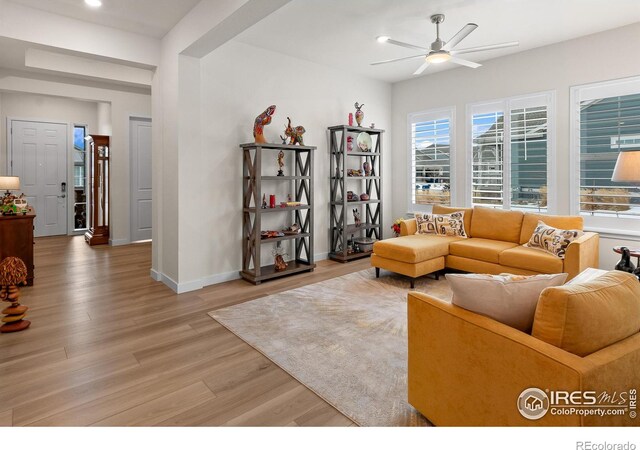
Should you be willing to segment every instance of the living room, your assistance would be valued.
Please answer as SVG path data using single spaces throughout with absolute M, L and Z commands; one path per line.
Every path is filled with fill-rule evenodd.
M 469 273 L 529 277 L 568 272 L 565 283 L 599 283 L 579 276 L 594 269 L 612 272 L 622 259 L 633 265 L 640 246 L 638 179 L 630 178 L 633 162 L 619 160 L 640 151 L 637 100 L 640 95 L 640 7 L 636 1 L 387 1 L 234 0 L 170 2 L 104 0 L 99 8 L 81 1 L 0 0 L 0 176 L 19 176 L 24 191 L 28 176 L 15 170 L 14 122 L 53 121 L 71 128 L 84 123 L 88 135 L 109 135 L 111 149 L 107 245 L 88 246 L 72 221 L 73 198 L 63 198 L 64 232 L 48 236 L 36 224 L 32 286 L 20 287 L 21 303 L 29 307 L 30 328 L 0 335 L 0 368 L 9 381 L 29 377 L 30 397 L 5 387 L 0 396 L 0 420 L 7 426 L 156 425 L 208 426 L 221 425 L 397 426 L 402 425 L 559 425 L 548 416 L 536 422 L 517 411 L 518 397 L 505 396 L 513 411 L 484 414 L 486 422 L 451 413 L 448 400 L 427 406 L 411 395 L 411 355 L 411 316 L 407 325 L 407 300 L 414 289 L 450 304 L 455 277 Z M 470 238 L 511 242 L 499 251 L 524 251 L 541 220 L 557 231 L 578 230 L 577 242 L 545 258 L 518 252 L 511 260 L 464 249 L 460 242 L 415 250 L 422 219 L 432 214 L 451 215 L 464 210 L 465 232 Z M 141 178 L 147 179 L 153 200 L 144 211 L 151 239 L 140 243 L 134 224 L 142 220 L 133 193 Z M 147 120 L 149 157 L 145 178 L 139 173 L 132 122 Z M 597 390 L 632 390 L 640 383 L 632 353 L 619 370 L 625 386 L 597 379 Z M 534 348 L 578 372 L 597 369 L 565 349 Z M 454 342 L 499 346 L 506 356 L 513 350 L 459 330 L 458 339 L 444 340 L 445 351 L 465 354 Z M 631 425 L 635 423 L 570 418 L 563 425 Z M 443 317 L 433 329 L 448 334 L 459 325 Z M 392 377 L 399 377 L 385 396 L 371 390 Z M 534 339 L 530 324 L 506 339 Z M 627 330 L 601 311 L 602 326 Z M 597 142 L 585 137 L 588 129 L 605 130 Z M 74 182 L 71 158 L 62 184 Z M 635 305 L 618 308 L 633 317 Z M 303 328 L 292 319 L 308 316 Z M 366 367 L 382 355 L 386 363 Z M 570 389 L 549 381 L 548 389 Z M 638 338 L 628 334 L 608 343 Z M 286 267 L 278 274 L 278 255 Z

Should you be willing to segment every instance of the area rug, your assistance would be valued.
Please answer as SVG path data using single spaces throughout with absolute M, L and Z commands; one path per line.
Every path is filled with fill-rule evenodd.
M 407 403 L 407 330 L 406 307 L 409 284 L 406 278 L 387 273 L 377 279 L 371 269 L 269 296 L 230 307 L 213 311 L 209 315 L 264 355 L 360 426 L 422 426 L 429 425 L 425 418 Z M 417 281 L 415 289 L 449 301 L 451 294 L 446 281 L 423 278 Z

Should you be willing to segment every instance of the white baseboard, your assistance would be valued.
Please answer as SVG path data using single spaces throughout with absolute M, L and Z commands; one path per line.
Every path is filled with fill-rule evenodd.
M 130 241 L 127 239 L 110 239 L 109 241 L 109 245 L 112 246 L 121 246 L 130 244 Z
M 150 275 L 153 280 L 162 282 L 175 292 L 178 294 L 195 291 L 203 288 L 209 286 L 235 280 L 240 279 L 239 270 L 223 273 L 211 275 L 203 278 L 182 283 L 177 282 L 168 276 L 151 268 Z M 324 260 L 328 259 L 329 252 L 313 255 L 316 261 Z

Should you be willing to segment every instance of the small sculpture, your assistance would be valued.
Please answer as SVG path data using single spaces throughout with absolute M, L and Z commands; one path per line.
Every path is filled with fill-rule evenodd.
M 283 168 L 285 164 L 284 159 L 284 153 L 281 149 L 279 153 L 278 152 L 277 162 L 279 166 L 279 170 L 277 174 L 277 176 L 284 176 L 284 173 L 282 169 Z
M 1 319 L 3 324 L 0 328 L 0 333 L 8 333 L 20 331 L 29 327 L 31 323 L 29 320 L 24 320 L 28 307 L 19 304 L 20 293 L 18 285 L 26 284 L 27 280 L 27 269 L 24 263 L 20 258 L 14 257 L 6 257 L 0 264 L 0 300 L 10 303 L 10 306 L 2 310 L 2 314 L 7 315 Z
M 365 176 L 371 176 L 371 165 L 367 160 L 363 165 Z
M 288 138 L 286 137 L 288 136 L 284 136 L 284 137 L 281 135 L 279 136 L 282 142 L 280 143 L 283 145 L 287 145 Z
M 294 144 L 304 145 L 303 139 L 303 135 L 306 131 L 304 127 L 300 126 L 292 127 L 291 123 L 291 119 L 287 116 L 288 122 L 287 127 L 285 130 L 285 136 L 288 136 L 290 139 L 289 145 L 296 145 Z
M 281 246 L 281 242 L 278 242 L 272 252 L 274 257 L 274 266 L 276 272 L 285 271 L 288 265 L 284 258 L 287 254 L 284 251 Z
M 256 143 L 267 143 L 263 133 L 265 126 L 271 123 L 273 113 L 275 113 L 276 107 L 275 105 L 271 105 L 261 114 L 256 118 L 254 122 L 253 135 Z
M 28 211 L 28 203 L 27 201 L 24 193 L 22 193 L 19 197 L 15 198 L 13 203 L 15 207 L 15 211 L 18 213 L 23 213 L 21 214 L 26 215 Z
M 631 261 L 630 250 L 626 247 L 622 247 L 620 250 L 622 255 L 620 261 L 616 264 L 615 269 L 616 270 L 622 271 L 630 273 L 634 273 L 635 265 Z
M 352 191 L 347 191 L 347 201 L 358 201 L 358 196 Z
M 353 149 L 353 138 L 352 136 L 348 136 L 347 139 L 347 152 L 351 152 Z
M 13 194 L 9 193 L 5 193 L 5 194 L 1 201 L 0 206 L 0 210 L 3 215 L 15 215 L 17 209 L 14 203 L 16 198 Z
M 354 105 L 356 109 L 355 116 L 358 127 L 360 127 L 364 117 L 364 112 L 360 109 L 365 106 L 363 105 L 365 104 L 359 105 L 358 101 Z
M 263 194 L 262 205 L 262 209 L 267 209 L 267 207 L 266 194 Z
M 353 209 L 353 214 L 356 228 L 361 226 L 361 217 L 360 213 L 358 209 Z

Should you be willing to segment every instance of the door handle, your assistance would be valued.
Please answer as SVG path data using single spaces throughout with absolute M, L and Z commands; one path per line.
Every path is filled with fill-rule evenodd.
M 56 196 L 59 198 L 66 198 L 66 194 L 61 194 L 63 195 Z

